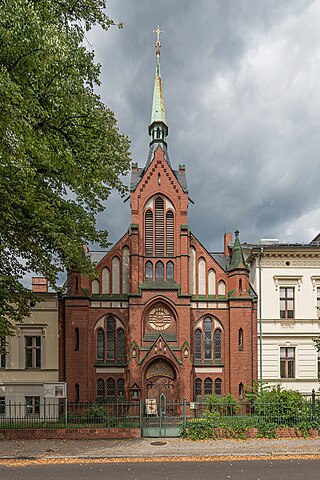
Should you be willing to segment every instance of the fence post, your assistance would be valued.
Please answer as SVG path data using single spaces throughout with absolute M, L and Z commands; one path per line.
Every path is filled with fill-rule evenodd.
M 312 421 L 315 422 L 316 420 L 316 413 L 315 396 L 315 391 L 313 388 L 312 393 Z
M 186 428 L 186 399 L 184 399 L 183 402 L 183 427 Z
M 143 401 L 141 398 L 139 403 L 140 409 L 140 413 L 139 411 L 140 417 L 140 429 L 142 429 L 142 424 L 143 408 Z

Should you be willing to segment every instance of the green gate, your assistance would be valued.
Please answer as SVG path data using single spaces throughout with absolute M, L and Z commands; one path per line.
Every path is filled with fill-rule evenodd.
M 141 414 L 142 412 L 141 423 L 142 437 L 179 437 L 181 427 L 186 425 L 186 401 L 180 402 L 167 402 L 165 394 L 160 394 L 159 405 L 155 399 L 149 399 L 142 403 Z

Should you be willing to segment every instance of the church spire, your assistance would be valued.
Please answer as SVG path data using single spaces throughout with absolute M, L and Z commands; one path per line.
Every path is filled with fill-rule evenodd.
M 161 74 L 160 69 L 160 50 L 161 46 L 160 39 L 160 34 L 164 32 L 158 27 L 154 32 L 157 36 L 156 45 L 155 43 L 156 53 L 156 71 L 154 87 L 153 100 L 151 118 L 151 122 L 149 126 L 149 134 L 151 138 L 150 145 L 156 142 L 161 142 L 165 143 L 168 132 L 168 127 L 166 123 L 164 103 L 162 88 Z

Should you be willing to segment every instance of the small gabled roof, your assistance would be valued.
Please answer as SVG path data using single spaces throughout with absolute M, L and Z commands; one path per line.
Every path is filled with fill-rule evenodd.
M 249 267 L 245 261 L 244 257 L 239 238 L 239 232 L 238 229 L 235 233 L 235 240 L 234 245 L 232 249 L 232 254 L 231 259 L 229 265 L 227 265 L 227 272 L 233 271 L 234 270 L 243 269 L 249 271 Z

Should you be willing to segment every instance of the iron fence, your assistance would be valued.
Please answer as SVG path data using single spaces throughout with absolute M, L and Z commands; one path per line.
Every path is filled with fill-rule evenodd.
M 50 401 L 27 403 L 13 403 L 9 400 L 0 413 L 0 429 L 39 428 L 51 428 L 53 429 L 64 428 L 139 428 L 141 423 L 140 416 L 140 403 L 128 403 L 124 402 L 120 403 L 67 403 L 57 400 Z
M 160 404 L 152 412 L 148 410 L 148 404 L 142 401 L 133 403 L 125 402 L 105 403 L 101 402 L 85 403 L 66 403 L 62 400 L 48 400 L 40 402 L 37 397 L 32 397 L 24 403 L 14 403 L 10 401 L 0 404 L 0 429 L 39 428 L 138 428 L 158 425 L 157 417 L 166 418 L 166 425 L 184 427 L 189 423 L 207 420 L 215 427 L 230 425 L 235 422 L 247 426 L 256 426 L 267 423 L 279 426 L 293 427 L 302 423 L 313 423 L 320 427 L 320 397 L 313 392 L 311 396 L 303 399 L 293 407 L 287 404 L 265 403 L 261 401 L 237 401 L 233 398 L 228 402 L 224 397 L 211 399 L 207 398 L 196 402 L 183 402 Z

